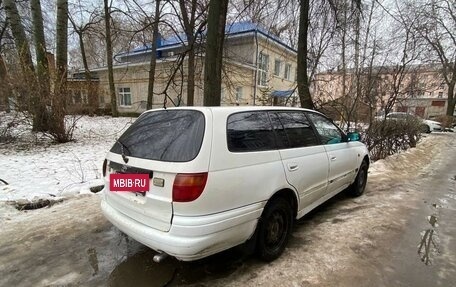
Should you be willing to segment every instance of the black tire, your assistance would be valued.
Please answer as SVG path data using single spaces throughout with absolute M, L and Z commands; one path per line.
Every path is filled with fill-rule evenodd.
M 358 173 L 356 177 L 354 182 L 351 184 L 347 190 L 347 192 L 350 196 L 355 197 L 361 196 L 364 193 L 367 181 L 368 171 L 368 166 L 366 161 L 364 160 L 361 165 L 358 171 Z
M 266 205 L 259 223 L 257 236 L 258 238 L 256 249 L 257 254 L 260 259 L 267 262 L 273 261 L 281 255 L 287 244 L 292 231 L 293 217 L 292 209 L 290 203 L 285 198 L 279 197 L 273 199 Z
M 424 123 L 421 127 L 421 132 L 426 133 L 431 133 L 431 130 L 429 125 L 425 124 Z

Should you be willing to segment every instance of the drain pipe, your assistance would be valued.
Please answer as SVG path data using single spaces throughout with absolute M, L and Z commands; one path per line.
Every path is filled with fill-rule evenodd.
M 256 48 L 255 57 L 255 68 L 254 81 L 254 85 L 253 102 L 253 106 L 257 105 L 256 104 L 257 85 L 258 69 L 258 49 L 259 51 L 258 43 L 258 39 L 257 34 L 258 28 L 256 28 L 255 31 L 255 36 L 254 34 Z

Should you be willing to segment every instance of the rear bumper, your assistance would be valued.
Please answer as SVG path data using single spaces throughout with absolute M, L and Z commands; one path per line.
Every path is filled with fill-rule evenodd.
M 122 231 L 136 240 L 149 247 L 157 251 L 164 252 L 180 260 L 187 261 L 196 260 L 216 253 L 245 242 L 252 236 L 264 206 L 264 204 L 260 203 L 213 215 L 193 217 L 174 216 L 173 223 L 169 232 L 163 232 L 143 224 L 123 214 L 115 209 L 104 200 L 101 203 L 101 208 L 106 218 Z

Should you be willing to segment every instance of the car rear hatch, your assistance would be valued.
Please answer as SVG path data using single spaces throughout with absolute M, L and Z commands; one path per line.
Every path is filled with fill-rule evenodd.
M 173 183 L 177 174 L 182 174 L 208 171 L 211 140 L 210 130 L 206 125 L 212 121 L 210 110 L 177 109 L 166 109 L 143 113 L 124 133 L 115 143 L 106 157 L 107 163 L 105 182 L 108 187 L 111 180 L 109 174 L 131 174 L 140 173 L 149 175 L 150 187 L 147 192 L 119 192 L 106 189 L 105 196 L 106 202 L 119 212 L 147 226 L 163 231 L 169 231 L 172 222 L 173 210 Z

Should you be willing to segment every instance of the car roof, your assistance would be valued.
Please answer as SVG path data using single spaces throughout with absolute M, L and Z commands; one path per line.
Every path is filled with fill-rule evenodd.
M 185 106 L 183 107 L 175 107 L 165 108 L 168 110 L 189 110 L 210 111 L 214 114 L 221 113 L 233 113 L 247 111 L 257 111 L 272 110 L 295 111 L 304 111 L 315 112 L 321 114 L 320 112 L 314 110 L 301 108 L 292 107 L 274 106 L 237 106 L 233 107 L 229 106 L 222 106 L 224 107 L 218 106 L 211 107 L 201 106 L 193 106 L 189 107 Z M 164 108 L 155 109 L 146 111 L 147 112 L 155 111 L 160 110 L 165 110 Z

